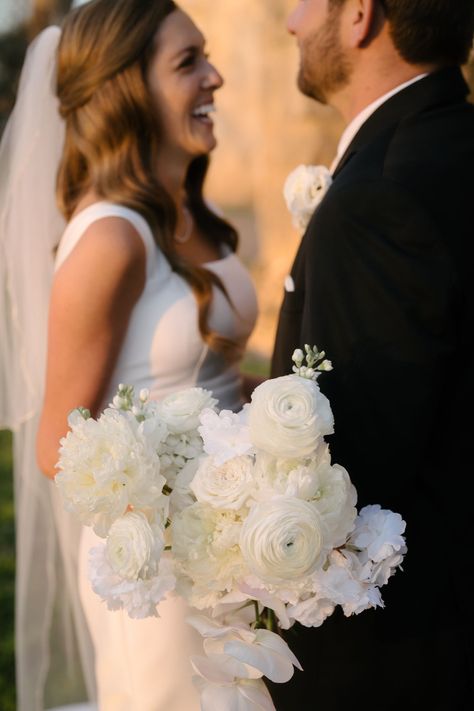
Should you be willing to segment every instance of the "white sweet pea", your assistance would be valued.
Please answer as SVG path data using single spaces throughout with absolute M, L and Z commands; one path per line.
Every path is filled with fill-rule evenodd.
M 320 515 L 313 504 L 293 497 L 278 497 L 269 501 L 255 504 L 243 524 L 240 539 L 240 545 L 244 559 L 252 572 L 265 583 L 280 584 L 285 581 L 297 581 L 311 574 L 317 565 L 325 544 L 323 526 Z
M 239 510 L 244 506 L 253 488 L 253 459 L 248 456 L 237 456 L 218 466 L 212 457 L 206 457 L 202 460 L 190 486 L 198 501 L 202 503 L 206 503 L 215 508 Z
M 260 449 L 276 457 L 287 458 L 298 458 L 311 457 L 315 452 L 323 436 L 333 433 L 333 417 L 329 402 L 321 392 L 317 383 L 312 380 L 307 380 L 296 375 L 289 375 L 264 381 L 253 391 L 249 413 L 249 420 L 251 440 L 256 449 Z
M 237 456 L 247 454 L 252 448 L 249 429 L 247 422 L 247 408 L 246 405 L 240 413 L 234 413 L 229 410 L 223 410 L 218 413 L 211 409 L 205 409 L 200 416 L 201 425 L 198 430 L 203 440 L 205 452 L 213 457 L 217 465 L 221 464 L 230 459 Z
M 162 417 L 171 432 L 175 434 L 181 434 L 190 430 L 196 429 L 199 425 L 199 418 L 202 411 L 207 408 L 214 408 L 218 401 L 212 397 L 212 393 L 202 388 L 191 388 L 176 393 L 172 393 L 157 403 L 157 414 Z
M 130 511 L 115 521 L 110 528 L 106 542 L 107 559 L 116 574 L 128 580 L 148 579 L 157 574 L 160 559 L 164 546 L 164 529 L 157 524 L 151 525 L 145 515 L 141 512 Z
M 328 169 L 324 166 L 310 166 L 300 165 L 288 176 L 285 182 L 283 191 L 285 200 L 288 208 L 292 216 L 294 226 L 300 231 L 304 232 L 316 208 L 320 203 L 324 197 L 332 182 L 332 177 Z

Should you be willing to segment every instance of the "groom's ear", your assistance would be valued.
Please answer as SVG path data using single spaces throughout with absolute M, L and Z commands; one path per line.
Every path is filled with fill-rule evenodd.
M 368 45 L 373 37 L 377 35 L 384 18 L 381 8 L 379 0 L 346 0 L 344 8 L 343 25 L 343 31 L 347 46 L 353 49 L 362 48 Z

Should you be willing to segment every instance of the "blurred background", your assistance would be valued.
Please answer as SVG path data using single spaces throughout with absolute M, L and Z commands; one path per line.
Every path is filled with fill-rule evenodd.
M 259 295 L 260 317 L 249 347 L 245 368 L 253 372 L 267 373 L 285 275 L 289 270 L 300 239 L 293 228 L 283 200 L 282 187 L 287 174 L 300 163 L 329 165 L 332 160 L 343 125 L 338 115 L 328 108 L 320 106 L 300 95 L 295 85 L 298 61 L 295 43 L 285 30 L 285 19 L 297 0 L 183 0 L 179 3 L 193 18 L 207 36 L 210 57 L 227 81 L 217 96 L 216 132 L 220 143 L 213 156 L 207 189 L 208 196 L 239 229 L 241 237 L 241 255 L 253 274 Z M 27 45 L 44 26 L 61 22 L 61 18 L 74 3 L 70 0 L 0 0 L 0 134 L 14 102 L 17 80 Z M 9 432 L 0 433 L 0 711 L 14 711 L 13 614 L 14 547 L 11 471 L 11 438 Z M 474 89 L 474 63 L 464 68 L 470 84 Z

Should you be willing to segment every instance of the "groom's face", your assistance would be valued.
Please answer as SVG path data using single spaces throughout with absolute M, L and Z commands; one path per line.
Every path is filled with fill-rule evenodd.
M 334 4 L 329 0 L 300 0 L 288 19 L 287 26 L 290 33 L 294 35 L 297 41 L 300 53 L 300 65 L 298 77 L 298 85 L 302 93 L 322 103 L 330 103 L 332 96 L 349 82 L 351 71 L 351 65 L 348 54 L 341 42 L 341 19 L 344 5 L 338 3 Z

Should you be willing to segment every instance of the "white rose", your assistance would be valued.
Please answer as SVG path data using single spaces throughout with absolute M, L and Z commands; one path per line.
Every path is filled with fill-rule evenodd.
M 329 455 L 327 460 L 323 460 L 312 472 L 312 480 L 313 490 L 311 498 L 325 523 L 331 547 L 337 548 L 345 543 L 349 534 L 353 529 L 357 514 L 356 504 L 357 500 L 357 494 L 346 470 L 339 465 L 330 465 Z
M 158 403 L 157 408 L 157 412 L 164 420 L 169 429 L 172 433 L 179 434 L 195 429 L 199 426 L 199 416 L 203 409 L 208 408 L 214 408 L 218 401 L 212 397 L 212 393 L 202 388 L 191 388 L 179 392 L 170 394 Z
M 114 520 L 123 515 L 129 505 L 139 508 L 159 508 L 165 498 L 162 493 L 165 478 L 160 474 L 160 462 L 155 448 L 156 440 L 156 428 L 148 423 L 139 423 L 131 413 L 107 408 L 98 419 L 71 416 L 69 420 L 71 431 L 61 441 L 59 468 L 55 481 L 65 502 L 66 509 L 76 514 L 84 524 L 93 526 L 98 535 L 104 537 Z
M 333 416 L 328 399 L 322 394 L 317 383 L 294 374 L 264 381 L 253 391 L 249 413 L 249 421 L 251 441 L 257 449 L 261 449 L 276 457 L 287 458 L 302 458 L 312 456 L 320 443 L 321 438 L 333 432 Z
M 313 504 L 293 497 L 279 497 L 266 502 L 255 504 L 243 524 L 240 539 L 242 554 L 251 571 L 265 583 L 280 583 L 284 581 L 300 579 L 310 575 L 317 565 L 324 546 L 323 526 L 319 513 Z
M 164 545 L 164 532 L 158 525 L 151 526 L 144 514 L 140 512 L 128 512 L 112 524 L 106 542 L 106 552 L 107 558 L 114 572 L 118 575 L 128 580 L 148 579 L 157 574 L 161 555 Z
M 288 209 L 292 215 L 294 227 L 303 232 L 306 228 L 316 208 L 321 202 L 332 182 L 332 177 L 328 169 L 324 166 L 311 166 L 299 165 L 287 178 L 284 185 L 284 196 Z
M 206 503 L 215 508 L 239 510 L 246 502 L 253 488 L 253 459 L 248 456 L 240 456 L 229 460 L 219 466 L 215 462 L 212 457 L 207 457 L 202 460 L 190 486 L 199 502 Z

